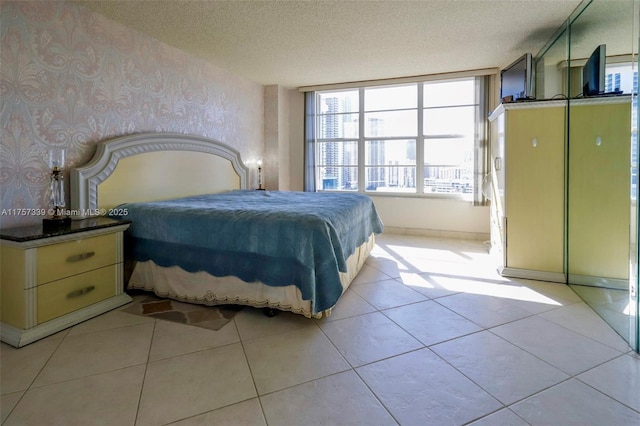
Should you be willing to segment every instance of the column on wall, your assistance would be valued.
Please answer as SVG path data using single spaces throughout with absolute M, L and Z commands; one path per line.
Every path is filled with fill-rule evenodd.
M 290 173 L 290 164 L 289 155 L 290 149 L 289 126 L 289 101 L 287 89 L 277 85 L 269 85 L 264 88 L 264 126 L 265 145 L 263 163 L 264 178 L 265 188 L 273 190 L 277 189 L 284 190 L 291 190 Z

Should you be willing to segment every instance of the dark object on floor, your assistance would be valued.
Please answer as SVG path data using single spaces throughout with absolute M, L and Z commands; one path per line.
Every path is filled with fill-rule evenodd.
M 265 307 L 263 310 L 264 315 L 268 317 L 274 317 L 278 312 L 279 311 L 273 308 Z
M 135 300 L 124 308 L 123 312 L 175 322 L 199 327 L 216 331 L 219 330 L 232 320 L 235 314 L 242 310 L 244 306 L 234 305 L 224 305 L 210 306 L 180 302 L 175 300 L 160 298 L 152 294 L 146 293 L 136 295 L 132 294 Z

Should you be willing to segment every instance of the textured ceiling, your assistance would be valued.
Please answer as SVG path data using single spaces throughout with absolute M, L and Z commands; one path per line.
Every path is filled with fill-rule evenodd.
M 255 1 L 175 0 L 140 1 L 101 0 L 76 2 L 127 26 L 251 80 L 265 85 L 274 84 L 293 87 L 430 74 L 506 66 L 525 52 L 537 53 L 574 9 L 579 5 L 580 0 L 491 0 L 341 1 Z

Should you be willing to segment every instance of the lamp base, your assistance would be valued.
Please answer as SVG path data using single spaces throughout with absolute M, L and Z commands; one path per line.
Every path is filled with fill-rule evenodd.
M 43 232 L 54 232 L 62 230 L 66 228 L 70 227 L 71 222 L 71 218 L 67 216 L 68 217 L 60 217 L 44 218 L 42 219 L 43 227 Z

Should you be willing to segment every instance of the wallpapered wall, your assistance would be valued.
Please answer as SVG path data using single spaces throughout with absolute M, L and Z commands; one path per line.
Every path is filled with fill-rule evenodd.
M 1 121 L 0 170 L 0 225 L 4 227 L 38 223 L 42 217 L 18 214 L 14 209 L 47 208 L 48 148 L 66 146 L 67 168 L 65 174 L 68 204 L 68 169 L 88 162 L 94 153 L 96 141 L 126 134 L 153 131 L 203 135 L 220 141 L 240 151 L 244 160 L 262 156 L 264 144 L 263 87 L 107 19 L 78 5 L 58 1 L 30 2 L 0 2 L 0 117 Z

